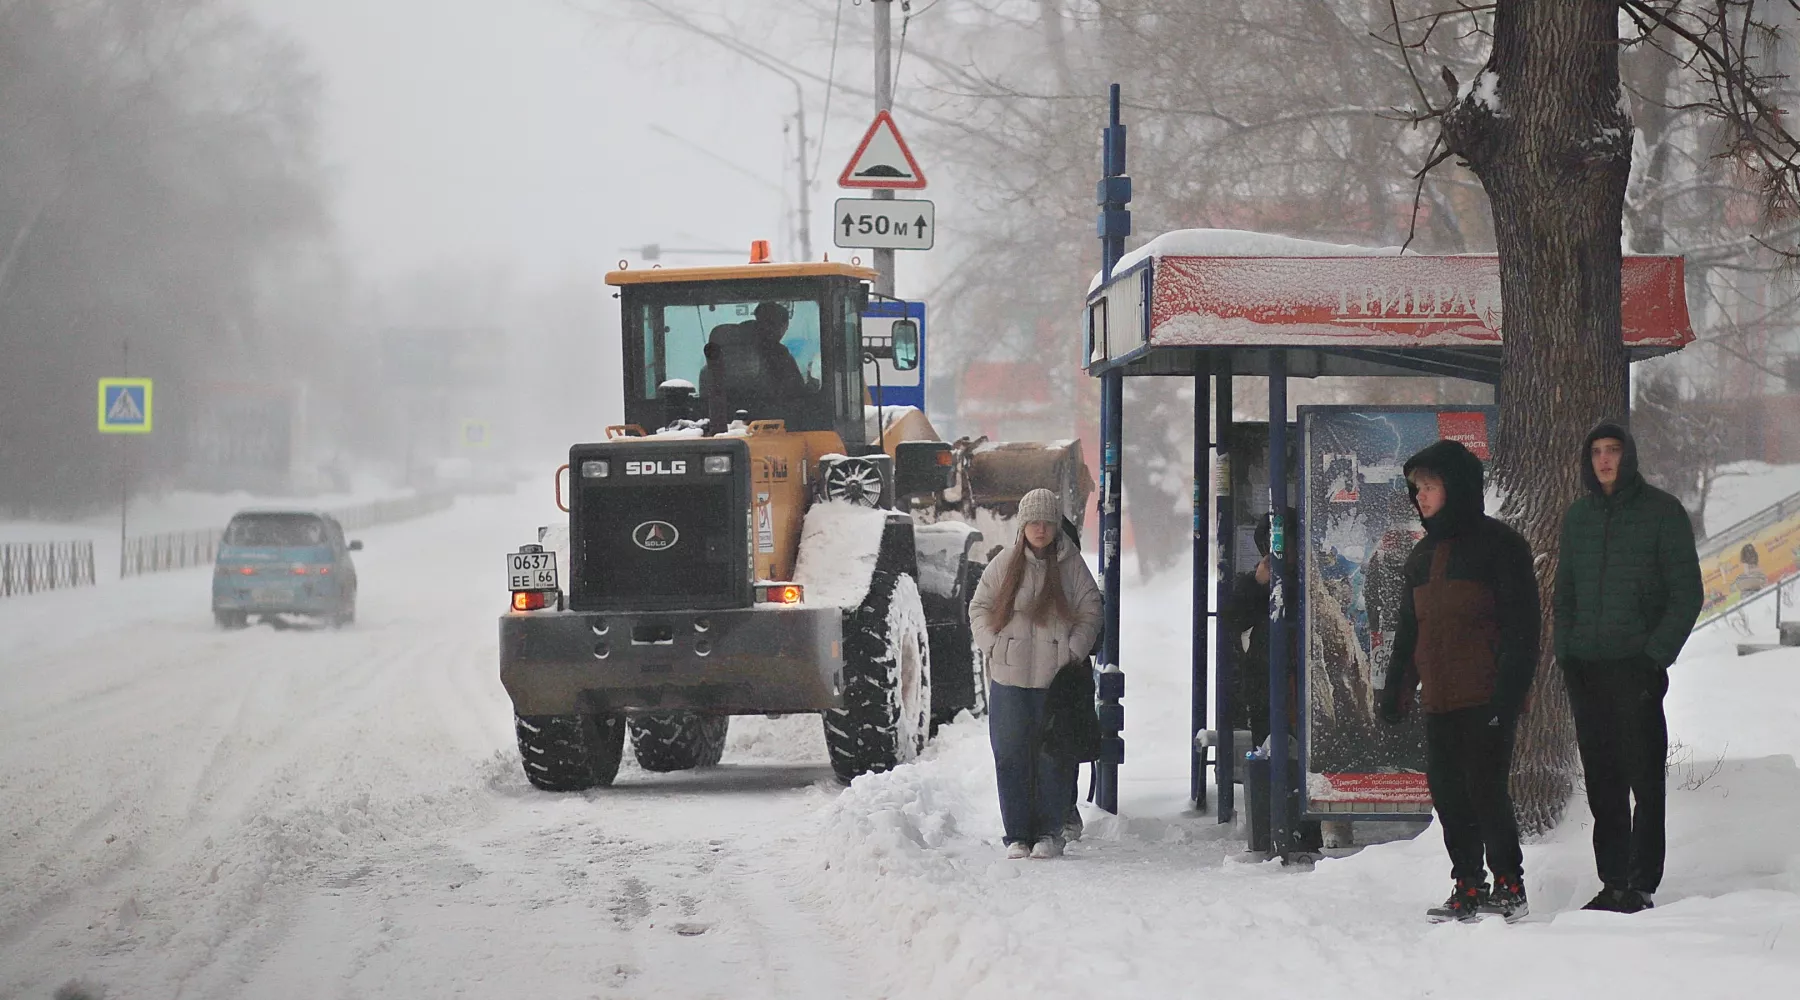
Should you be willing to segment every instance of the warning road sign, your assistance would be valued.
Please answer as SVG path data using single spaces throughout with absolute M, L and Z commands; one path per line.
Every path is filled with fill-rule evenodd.
M 838 179 L 841 188 L 920 189 L 926 187 L 926 179 L 888 112 L 880 110 Z
M 101 378 L 98 383 L 98 430 L 102 433 L 151 433 L 152 427 L 153 380 L 148 378 Z

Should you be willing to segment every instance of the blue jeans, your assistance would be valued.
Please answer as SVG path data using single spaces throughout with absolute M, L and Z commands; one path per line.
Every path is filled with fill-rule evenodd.
M 1042 735 L 1048 690 L 989 683 L 989 729 L 1006 843 L 1034 843 L 1043 837 L 1060 837 L 1070 804 L 1069 790 L 1075 785 L 1076 762 L 1050 756 L 1042 751 Z

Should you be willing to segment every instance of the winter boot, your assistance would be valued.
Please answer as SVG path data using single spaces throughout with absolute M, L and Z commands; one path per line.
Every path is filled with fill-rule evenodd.
M 1006 860 L 1023 860 L 1031 857 L 1032 847 L 1022 841 L 1016 841 L 1007 846 Z
M 1481 908 L 1481 912 L 1501 915 L 1509 924 L 1528 915 L 1528 904 L 1522 879 L 1517 876 L 1496 876 L 1494 885 L 1485 904 Z
M 1082 838 L 1084 827 L 1084 821 L 1077 807 L 1071 806 L 1066 817 L 1061 836 L 1065 842 L 1078 841 Z
M 1582 910 L 1625 913 L 1634 913 L 1644 908 L 1640 894 L 1628 889 L 1605 887 L 1591 901 L 1582 907 Z
M 1064 845 L 1060 838 L 1047 836 L 1039 839 L 1029 853 L 1029 857 L 1034 860 L 1045 860 L 1060 857 L 1064 852 Z
M 1469 921 L 1478 919 L 1490 893 L 1490 885 L 1486 882 L 1467 879 L 1458 879 L 1451 894 L 1442 905 L 1427 910 L 1428 919 L 1435 924 L 1452 920 Z

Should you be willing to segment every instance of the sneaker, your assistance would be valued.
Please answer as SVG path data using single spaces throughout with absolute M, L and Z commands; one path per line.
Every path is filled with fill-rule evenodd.
M 1062 855 L 1064 851 L 1064 843 L 1057 837 L 1045 837 L 1038 840 L 1034 847 L 1029 851 L 1029 858 L 1037 860 L 1053 859 Z
M 1653 894 L 1639 890 L 1632 890 L 1639 904 L 1638 909 L 1645 910 L 1654 908 Z
M 1583 910 L 1625 913 L 1634 913 L 1646 908 L 1641 894 L 1632 890 L 1607 887 L 1601 890 L 1591 901 L 1582 907 Z
M 1062 830 L 1061 839 L 1065 842 L 1080 841 L 1084 830 L 1084 822 L 1078 809 L 1071 807 Z
M 1032 856 L 1032 847 L 1021 841 L 1016 841 L 1007 846 L 1006 860 L 1023 860 Z
M 1501 915 L 1508 923 L 1513 922 L 1529 914 L 1528 904 L 1522 880 L 1516 876 L 1497 876 L 1487 901 L 1481 908 L 1482 912 Z
M 1443 904 L 1427 911 L 1428 918 L 1435 923 L 1453 920 L 1462 921 L 1477 920 L 1489 897 L 1490 887 L 1486 881 L 1477 882 L 1469 879 L 1458 879 L 1450 895 Z

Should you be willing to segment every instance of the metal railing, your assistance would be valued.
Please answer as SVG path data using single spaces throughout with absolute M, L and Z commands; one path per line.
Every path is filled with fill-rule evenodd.
M 0 543 L 0 597 L 26 594 L 56 589 L 93 585 L 95 581 L 93 546 L 91 541 Z
M 454 503 L 454 497 L 448 494 L 428 493 L 395 498 L 340 508 L 329 512 L 347 532 L 383 524 L 407 520 L 448 509 Z
M 95 583 L 93 542 L 0 543 L 0 597 Z M 216 560 L 223 529 L 205 528 L 131 536 L 124 540 L 120 563 L 121 578 L 208 565 Z M 419 517 L 450 508 L 455 498 L 447 494 L 420 494 L 342 507 L 328 511 L 347 532 Z
M 193 529 L 182 531 L 133 536 L 125 539 L 120 567 L 121 577 L 127 577 L 206 565 L 215 560 L 222 531 L 218 529 Z

